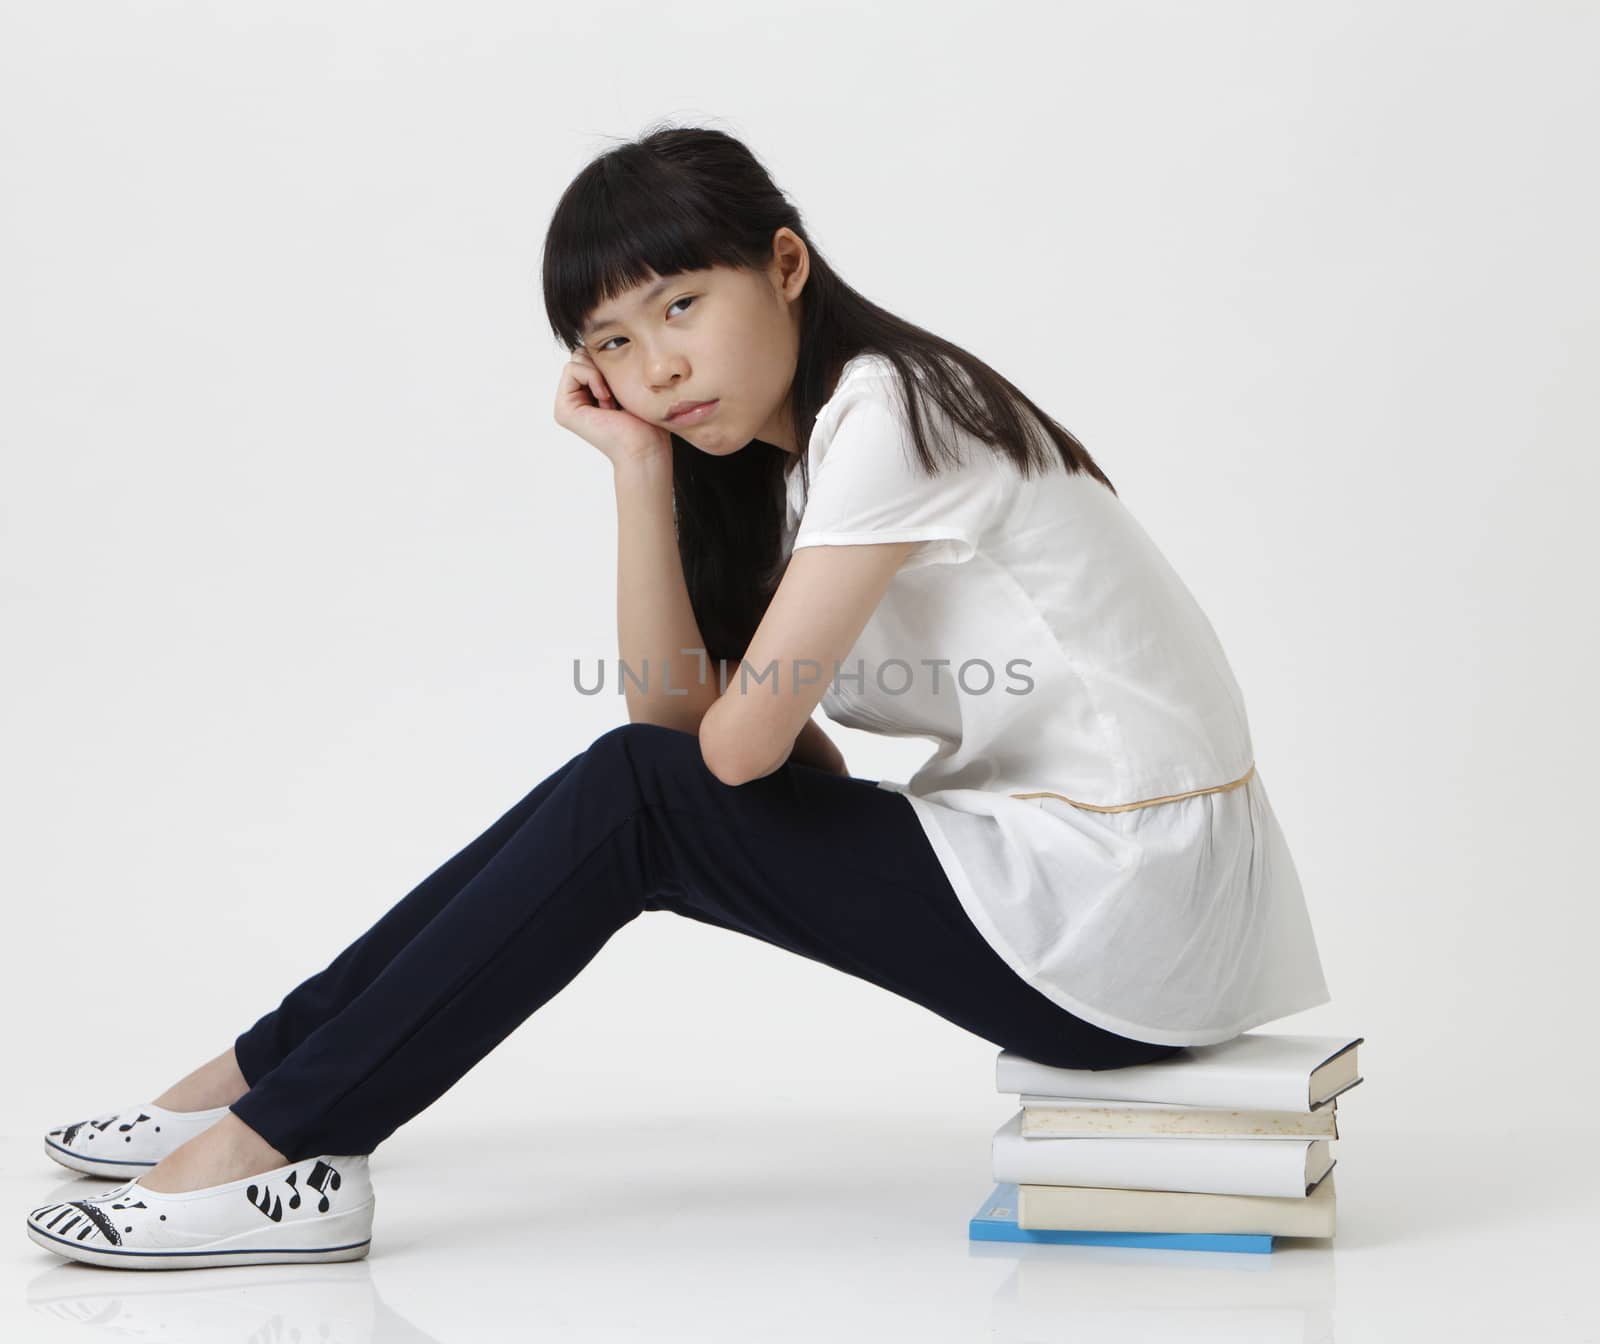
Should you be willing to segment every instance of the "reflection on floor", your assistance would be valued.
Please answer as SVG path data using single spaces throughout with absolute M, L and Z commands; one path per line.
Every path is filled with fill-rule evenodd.
M 1600 1339 L 1600 1314 L 1586 1288 L 1599 1250 L 1597 1178 L 1576 1133 L 1516 1144 L 1511 1136 L 1352 1131 L 1335 1241 L 1283 1239 L 1271 1255 L 968 1242 L 966 1220 L 990 1186 L 983 1124 L 998 1124 L 1006 1100 L 995 1098 L 995 1119 L 787 1109 L 669 1114 L 540 1117 L 516 1133 L 470 1131 L 471 1118 L 401 1130 L 372 1159 L 378 1206 L 371 1256 L 349 1264 L 132 1273 L 63 1262 L 25 1238 L 24 1212 L 55 1195 L 83 1193 L 112 1183 L 61 1178 L 32 1139 L 0 1139 L 0 1194 L 12 1209 L 12 1233 L 0 1255 L 0 1339 L 34 1344 L 134 1340 L 179 1344 L 465 1344 L 554 1333 L 564 1340 L 768 1340 L 1069 1341 L 1217 1341 L 1283 1344 L 1392 1340 Z M 1494 1155 L 1517 1151 L 1517 1171 Z

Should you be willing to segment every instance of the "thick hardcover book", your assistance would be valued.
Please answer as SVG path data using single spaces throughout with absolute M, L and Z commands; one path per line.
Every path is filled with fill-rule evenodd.
M 1244 1110 L 1112 1100 L 1065 1099 L 1024 1092 L 1018 1096 L 1022 1107 L 1022 1135 L 1029 1137 L 1122 1137 L 1245 1138 L 1291 1140 L 1338 1138 L 1337 1098 L 1315 1112 Z
M 1018 1227 L 1032 1230 L 1092 1228 L 1128 1232 L 1174 1232 L 1272 1235 L 1323 1238 L 1334 1236 L 1336 1207 L 1333 1172 L 1329 1172 L 1309 1194 L 1299 1198 L 1062 1186 L 1018 1183 Z
M 1180 1053 L 1153 1063 L 1113 1069 L 1068 1069 L 1045 1065 L 1006 1049 L 998 1054 L 996 1071 L 997 1091 L 1038 1094 L 1073 1099 L 1114 1099 L 1234 1109 L 1313 1112 L 1360 1082 L 1355 1048 L 1365 1039 L 1248 1032 L 1221 1044 L 1185 1047 Z

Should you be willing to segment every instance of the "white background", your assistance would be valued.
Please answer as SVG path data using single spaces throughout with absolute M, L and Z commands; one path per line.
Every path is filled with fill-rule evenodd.
M 550 415 L 562 355 L 542 316 L 538 253 L 555 199 L 586 160 L 662 118 L 743 137 L 800 207 L 817 247 L 864 294 L 991 362 L 1083 440 L 1208 611 L 1246 694 L 1259 761 L 1303 879 L 1334 1001 L 1268 1029 L 1361 1036 L 1362 1084 L 1341 1109 L 1339 1254 L 1389 1270 L 1451 1225 L 1501 1245 L 1492 1205 L 1550 1236 L 1595 1101 L 1593 807 L 1597 399 L 1596 7 L 1578 4 L 531 5 L 476 3 L 7 4 L 0 11 L 0 448 L 3 452 L 4 1012 L 15 1217 L 56 1177 L 36 1147 L 45 1126 L 151 1096 L 216 1051 L 556 766 L 627 716 L 620 697 L 580 697 L 570 662 L 615 657 L 615 528 L 609 464 Z M 904 999 L 751 940 L 657 914 L 623 929 L 581 976 L 391 1144 L 390 1238 L 362 1268 L 416 1327 L 453 1340 L 513 1329 L 486 1305 L 471 1327 L 383 1261 L 438 1266 L 428 1227 L 407 1225 L 399 1172 L 423 1166 L 494 1186 L 516 1176 L 483 1155 L 508 1142 L 549 1159 L 487 1225 L 451 1223 L 460 1248 L 548 1232 L 580 1205 L 598 1245 L 662 1162 L 683 1174 L 663 1208 L 714 1202 L 725 1235 L 796 1293 L 763 1182 L 797 1162 L 866 1164 L 820 1189 L 814 1250 L 880 1213 L 891 1253 L 917 1213 L 965 1271 L 964 1221 L 988 1188 L 989 1134 L 1014 1106 L 993 1090 L 994 1048 Z M 700 1318 L 662 1313 L 672 1288 L 654 1275 L 600 1314 L 561 1318 L 612 1339 L 654 1311 L 654 1338 L 750 1323 L 718 1290 Z M 828 726 L 854 774 L 907 779 L 930 747 Z M 848 1320 L 881 1336 L 921 1281 L 871 1268 Z M 937 1316 L 955 1339 L 1001 1329 L 998 1262 L 979 1293 Z M 1381 1337 L 1371 1284 L 1347 1267 L 1339 1337 Z M 1387 1304 L 1396 1339 L 1438 1321 L 1439 1301 Z M 719 1166 L 765 1115 L 785 1148 Z M 52 1265 L 13 1228 L 17 1283 Z M 772 1326 L 845 1328 L 814 1303 Z M 1540 1330 L 1571 1326 L 1557 1275 Z M 653 1228 L 608 1276 L 668 1239 Z

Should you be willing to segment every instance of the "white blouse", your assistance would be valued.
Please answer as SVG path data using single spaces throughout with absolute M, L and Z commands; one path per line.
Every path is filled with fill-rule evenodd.
M 922 540 L 896 575 L 820 704 L 834 722 L 876 733 L 929 738 L 937 749 L 908 783 L 878 782 L 908 797 L 961 904 L 989 944 L 1024 980 L 1071 1013 L 1118 1035 L 1168 1045 L 1213 1044 L 1277 1018 L 1330 1001 L 1302 889 L 1254 757 L 1243 699 L 1213 629 L 1194 598 L 1120 499 L 1092 477 L 1059 469 L 1027 481 L 1010 461 L 943 419 L 925 393 L 933 424 L 962 448 L 964 464 L 930 478 L 917 461 L 890 363 L 880 355 L 853 358 L 817 418 L 808 447 L 809 495 L 803 499 L 798 463 L 790 463 L 784 548 Z

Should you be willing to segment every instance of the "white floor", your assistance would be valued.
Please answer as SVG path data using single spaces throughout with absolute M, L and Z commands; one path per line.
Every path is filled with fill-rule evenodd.
M 522 1340 L 549 1331 L 566 1340 L 770 1340 L 1223 1341 L 1233 1344 L 1424 1340 L 1599 1341 L 1600 1191 L 1588 1137 L 1575 1132 L 1426 1138 L 1350 1125 L 1336 1146 L 1340 1229 L 1333 1242 L 1284 1239 L 1270 1256 L 969 1243 L 965 1223 L 987 1193 L 988 1132 L 965 1123 L 934 1124 L 909 1113 L 719 1111 L 654 1119 L 646 1129 L 614 1115 L 603 1123 L 542 1119 L 515 1132 L 461 1128 L 399 1131 L 372 1158 L 379 1203 L 372 1255 L 349 1265 L 134 1273 L 65 1263 L 27 1241 L 21 1223 L 26 1209 L 67 1192 L 106 1186 L 54 1168 L 32 1137 L 0 1139 L 0 1187 L 13 1223 L 0 1255 L 0 1339 L 40 1344 L 124 1340 L 257 1344 Z M 774 1167 L 770 1143 L 789 1155 Z M 1507 1153 L 1527 1163 L 1514 1174 Z

